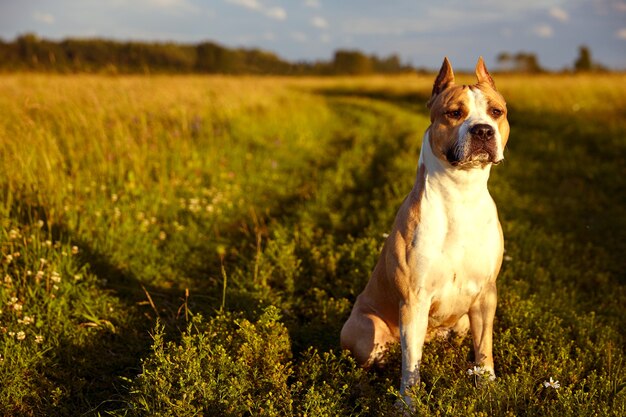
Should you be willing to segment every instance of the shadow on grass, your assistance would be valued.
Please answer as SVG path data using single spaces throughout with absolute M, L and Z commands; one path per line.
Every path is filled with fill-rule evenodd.
M 511 115 L 512 139 L 508 147 L 511 161 L 518 160 L 515 171 L 505 169 L 503 174 L 517 192 L 533 196 L 534 202 L 528 209 L 526 216 L 540 227 L 573 240 L 582 246 L 589 244 L 599 250 L 597 255 L 605 258 L 602 268 L 621 284 L 625 284 L 626 254 L 626 202 L 623 191 L 626 187 L 626 180 L 623 174 L 623 168 L 626 164 L 626 143 L 622 140 L 626 133 L 626 128 L 610 129 L 606 115 L 599 114 L 573 115 L 551 114 L 537 110 L 513 109 Z M 594 285 L 590 283 L 590 290 Z
M 511 134 L 507 149 L 507 163 L 497 170 L 498 181 L 506 181 L 519 194 L 531 195 L 534 200 L 530 220 L 536 222 L 537 227 L 548 228 L 551 232 L 564 234 L 581 243 L 588 242 L 601 249 L 607 257 L 606 269 L 622 284 L 626 284 L 623 272 L 626 268 L 626 235 L 626 202 L 623 191 L 626 187 L 626 179 L 623 174 L 623 168 L 626 164 L 626 142 L 622 141 L 626 133 L 624 127 L 615 127 L 613 117 L 621 117 L 617 108 L 615 114 L 574 114 L 552 113 L 539 109 L 517 108 L 513 102 L 509 110 Z M 425 104 L 430 94 L 412 92 L 407 94 L 391 93 L 382 90 L 365 92 L 347 88 L 316 90 L 318 94 L 329 97 L 358 97 L 383 101 L 424 115 L 429 114 Z M 501 202 L 500 209 L 506 216 L 510 216 L 506 202 Z M 363 178 L 363 186 L 372 178 Z M 516 170 L 508 169 L 507 165 L 515 165 Z

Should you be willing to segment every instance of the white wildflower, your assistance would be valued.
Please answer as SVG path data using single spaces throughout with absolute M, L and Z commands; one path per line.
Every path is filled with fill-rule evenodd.
M 482 375 L 483 372 L 483 368 L 478 366 L 474 366 L 474 367 L 467 370 L 468 375 L 472 376 L 473 375 Z
M 189 201 L 188 207 L 189 211 L 193 212 L 193 213 L 197 212 L 201 209 L 200 204 L 200 199 L 196 198 L 190 198 Z
M 558 389 L 560 388 L 560 384 L 559 381 L 555 381 L 552 377 L 550 377 L 549 381 L 544 381 L 543 384 L 545 388 L 549 388 Z
M 35 343 L 39 344 L 43 342 L 44 338 L 44 337 L 40 335 L 36 335 L 34 340 L 35 342 Z
M 26 336 L 25 332 L 24 331 L 20 331 L 16 333 L 16 339 L 19 341 L 24 340 Z
M 468 375 L 472 376 L 481 377 L 487 377 L 490 381 L 494 381 L 495 380 L 495 376 L 493 372 L 489 369 L 481 366 L 474 366 L 474 367 L 467 370 Z
M 23 307 L 23 306 L 19 301 L 17 297 L 11 297 L 9 301 L 8 306 L 12 308 L 13 310 L 17 311 L 21 311 Z

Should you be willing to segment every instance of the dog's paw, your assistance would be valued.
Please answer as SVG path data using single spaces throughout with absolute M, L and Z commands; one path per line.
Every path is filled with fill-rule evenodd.
M 394 405 L 399 414 L 404 417 L 408 417 L 414 414 L 415 410 L 415 407 L 413 403 L 413 399 L 408 395 L 402 395 L 402 397 L 397 400 Z

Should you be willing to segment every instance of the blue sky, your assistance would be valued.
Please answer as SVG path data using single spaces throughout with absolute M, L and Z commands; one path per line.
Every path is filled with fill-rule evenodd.
M 124 40 L 147 40 L 193 42 L 212 40 L 227 46 L 258 47 L 272 51 L 289 60 L 329 59 L 337 48 L 351 48 L 381 55 L 398 53 L 404 62 L 436 69 L 441 63 L 443 56 L 449 56 L 456 68 L 472 68 L 478 55 L 483 55 L 489 65 L 495 67 L 497 53 L 525 51 L 537 53 L 541 64 L 550 69 L 559 69 L 572 64 L 578 53 L 578 45 L 585 44 L 590 46 L 594 60 L 614 68 L 626 69 L 626 0 L 446 0 L 428 1 L 406 0 L 80 0 L 0 0 L 0 37 L 8 41 L 25 32 L 33 32 L 43 37 L 58 39 L 69 37 L 101 37 Z

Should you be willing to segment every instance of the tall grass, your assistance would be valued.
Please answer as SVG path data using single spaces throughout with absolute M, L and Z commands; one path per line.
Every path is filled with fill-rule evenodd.
M 432 80 L 425 77 L 318 78 L 138 77 L 3 75 L 0 81 L 0 163 L 2 281 L 0 293 L 0 414 L 13 415 L 386 415 L 394 415 L 400 369 L 397 349 L 384 370 L 365 372 L 338 350 L 338 332 L 355 298 L 367 280 L 400 202 L 413 183 L 422 134 L 429 122 L 425 106 Z M 436 341 L 426 347 L 422 385 L 415 393 L 418 412 L 435 415 L 625 415 L 624 318 L 625 218 L 623 167 L 626 159 L 625 76 L 500 76 L 495 80 L 509 103 L 512 132 L 504 164 L 494 169 L 489 186 L 498 204 L 506 239 L 505 263 L 499 281 L 500 297 L 495 336 L 496 381 L 479 383 L 465 372 L 471 367 L 469 341 Z M 552 377 L 560 382 L 560 388 L 542 385 Z

